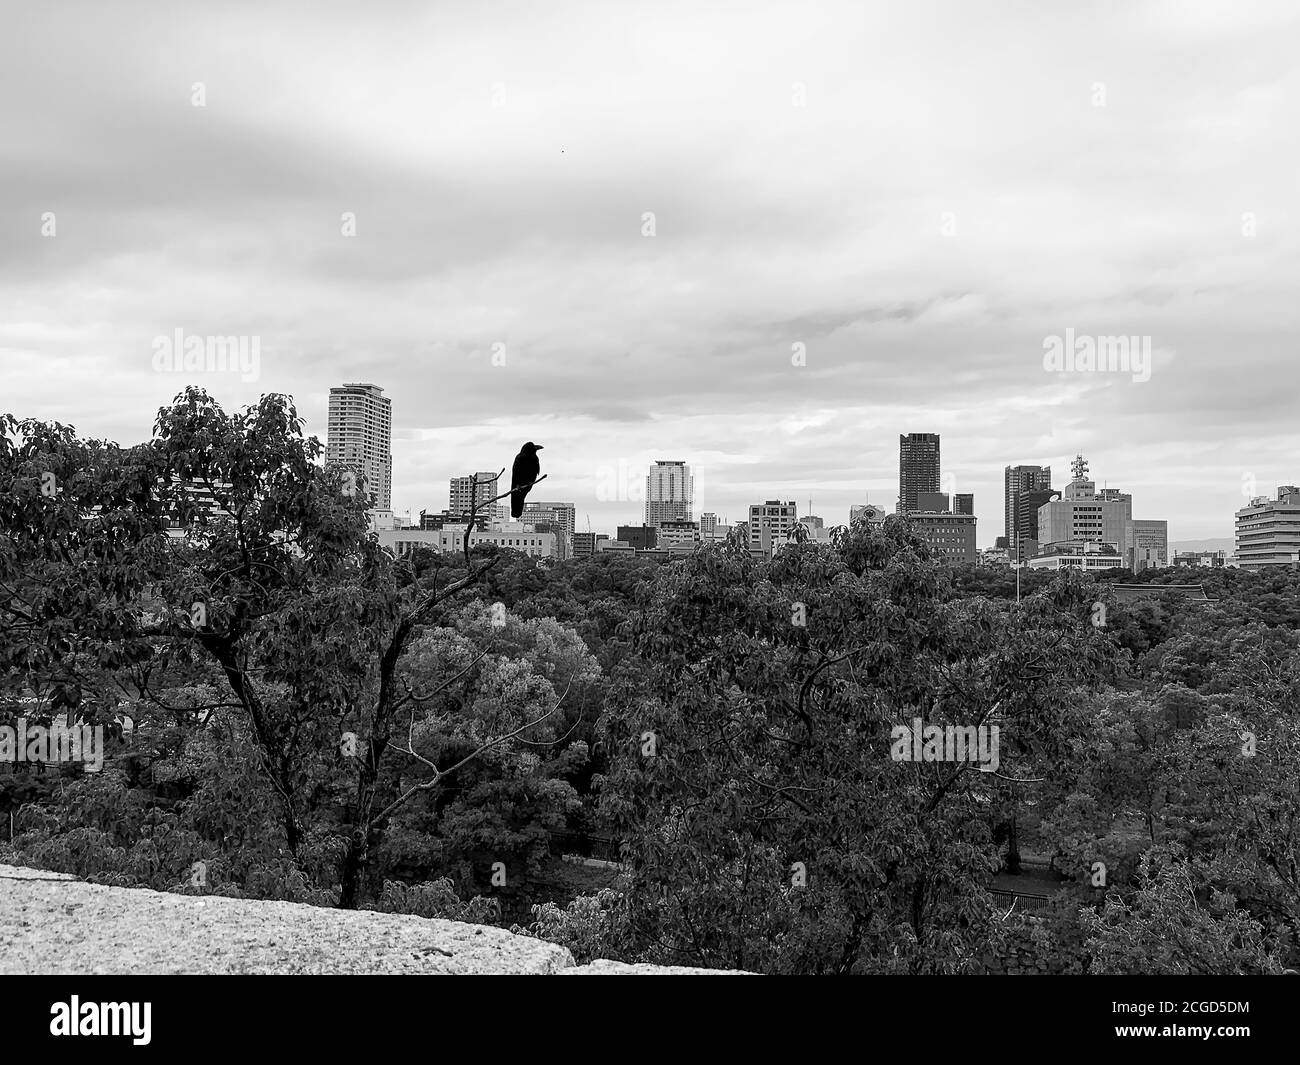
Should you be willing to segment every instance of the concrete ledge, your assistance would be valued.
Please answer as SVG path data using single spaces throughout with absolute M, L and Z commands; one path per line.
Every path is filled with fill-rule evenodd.
M 89 884 L 64 874 L 0 865 L 0 975 L 55 974 L 439 974 L 640 975 L 713 974 L 712 970 L 600 962 L 578 967 L 568 949 L 498 928 L 404 915 L 332 909 L 293 903 L 178 894 Z

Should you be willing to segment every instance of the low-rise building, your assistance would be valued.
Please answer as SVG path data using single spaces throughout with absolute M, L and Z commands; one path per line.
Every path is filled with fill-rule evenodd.
M 521 522 L 503 523 L 499 528 L 471 531 L 469 539 L 470 548 L 482 544 L 494 544 L 501 548 L 519 551 L 532 557 L 545 558 L 558 558 L 557 534 L 553 532 L 541 532 Z M 380 530 L 375 534 L 379 543 L 397 558 L 403 558 L 421 546 L 444 553 L 462 552 L 466 525 L 448 525 L 438 529 L 406 529 Z
M 589 556 L 594 554 L 598 543 L 609 539 L 608 534 L 604 534 L 588 532 L 575 532 L 573 536 L 573 554 L 574 558 Z
M 1224 549 L 1212 551 L 1175 551 L 1172 564 L 1175 568 L 1187 567 L 1200 568 L 1223 568 L 1227 563 L 1229 556 Z
M 693 521 L 679 520 L 663 520 L 658 527 L 658 546 L 666 548 L 684 546 L 690 547 L 701 541 L 701 535 L 699 523 Z
M 1031 569 L 1041 569 L 1056 570 L 1068 568 L 1084 571 L 1091 571 L 1126 567 L 1126 561 L 1117 544 L 1090 540 L 1073 540 L 1045 544 L 1035 557 L 1028 559 L 1026 564 Z
M 978 561 L 978 553 L 976 545 L 976 515 L 912 512 L 907 518 L 913 530 L 927 542 L 934 558 L 939 561 L 953 564 Z
M 639 526 L 617 526 L 616 539 L 627 543 L 637 550 L 652 550 L 658 546 L 658 530 L 656 526 L 643 525 Z

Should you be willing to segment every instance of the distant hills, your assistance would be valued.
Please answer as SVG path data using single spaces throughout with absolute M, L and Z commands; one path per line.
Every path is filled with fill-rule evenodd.
M 1223 550 L 1231 555 L 1235 549 L 1235 539 L 1231 537 L 1223 537 L 1194 540 L 1174 541 L 1169 544 L 1170 552 L 1185 551 L 1208 552 Z

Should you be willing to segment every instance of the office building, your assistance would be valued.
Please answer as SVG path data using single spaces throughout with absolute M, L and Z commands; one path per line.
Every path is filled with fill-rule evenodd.
M 493 504 L 488 502 L 502 493 L 506 489 L 499 487 L 498 474 L 490 470 L 450 479 L 448 512 L 459 517 L 462 522 L 466 521 L 477 503 L 478 508 L 474 516 L 487 515 L 490 521 L 504 520 L 507 512 L 505 501 Z
M 547 501 L 527 499 L 520 520 L 527 523 L 544 522 L 555 526 L 567 536 L 571 536 L 575 532 L 576 520 L 576 505 L 571 502 Z
M 657 526 L 664 521 L 693 521 L 694 477 L 691 468 L 681 461 L 671 460 L 659 460 L 649 470 L 646 485 L 644 524 Z
M 658 544 L 658 529 L 654 526 L 644 525 L 642 526 L 618 526 L 616 536 L 617 540 L 628 543 L 636 550 L 648 550 L 655 549 Z
M 1051 489 L 1051 471 L 1049 466 L 1018 465 L 1004 467 L 1004 530 L 1007 548 L 1013 561 L 1018 557 L 1017 529 L 1023 524 L 1023 510 L 1033 509 L 1035 529 L 1037 525 L 1037 507 L 1019 500 L 1020 494 Z
M 1029 569 L 1045 569 L 1049 570 L 1070 569 L 1086 572 L 1104 569 L 1122 568 L 1126 566 L 1125 558 L 1113 543 L 1104 543 L 1093 540 L 1073 540 L 1065 542 L 1045 544 L 1036 556 L 1027 560 Z
M 952 512 L 956 514 L 969 515 L 974 515 L 974 498 L 973 493 L 956 493 L 953 497 L 953 503 Z
M 1134 519 L 1133 524 L 1134 547 L 1133 568 L 1134 572 L 1155 568 L 1163 568 L 1170 565 L 1168 546 L 1168 522 L 1164 520 Z
M 1300 490 L 1294 486 L 1279 486 L 1274 501 L 1262 496 L 1253 498 L 1248 506 L 1236 511 L 1236 558 L 1241 569 L 1257 571 L 1300 563 Z
M 589 532 L 574 532 L 573 537 L 573 554 L 574 558 L 589 556 L 595 553 L 598 544 L 609 539 L 608 534 L 601 534 Z
M 1049 488 L 1023 490 L 1017 494 L 1014 518 L 1016 524 L 1013 531 L 1018 555 L 1011 555 L 1013 561 L 1022 562 L 1038 554 L 1040 544 L 1039 513 L 1042 506 L 1062 496 L 1061 491 Z
M 916 494 L 916 504 L 913 512 L 922 513 L 937 513 L 942 514 L 951 513 L 950 498 L 948 494 L 940 492 L 921 491 Z
M 906 514 L 919 509 L 918 496 L 921 492 L 940 492 L 940 434 L 922 433 L 912 433 L 899 436 L 900 463 L 898 512 Z
M 1086 477 L 1088 465 L 1080 454 L 1071 465 L 1075 478 L 1061 491 L 1061 498 L 1044 503 L 1038 510 L 1038 541 L 1042 544 L 1057 544 L 1073 542 L 1096 542 L 1112 545 L 1126 565 L 1132 565 L 1133 534 L 1132 529 L 1132 497 L 1115 489 L 1106 489 L 1100 495 L 1096 490 L 1095 483 Z
M 953 564 L 966 562 L 975 563 L 979 558 L 976 543 L 976 528 L 977 518 L 973 515 L 966 515 L 937 512 L 913 512 L 907 516 L 912 530 L 924 539 L 936 561 Z
M 392 510 L 391 400 L 383 397 L 383 388 L 369 383 L 349 383 L 330 389 L 326 457 L 327 464 L 341 466 L 354 472 L 359 483 L 368 494 L 371 509 L 383 511 Z
M 387 549 L 397 558 L 403 558 L 419 547 L 441 552 L 454 554 L 463 551 L 465 525 L 449 525 L 437 529 L 410 529 L 382 530 L 376 533 L 379 544 Z M 519 551 L 532 557 L 559 557 L 555 534 L 551 532 L 539 532 L 521 522 L 509 522 L 492 529 L 471 531 L 469 541 L 471 549 L 478 544 L 494 544 L 500 548 Z
M 700 528 L 698 523 L 691 521 L 662 521 L 657 528 L 658 547 L 667 548 L 693 545 L 699 542 L 701 538 Z
M 797 520 L 797 507 L 794 501 L 767 500 L 762 504 L 749 507 L 748 540 L 751 551 L 760 551 L 769 557 L 776 548 L 787 542 L 791 531 Z
M 557 557 L 564 559 L 572 556 L 572 538 L 576 517 L 576 505 L 569 502 L 543 501 L 527 500 L 519 521 L 532 526 L 539 531 L 549 531 L 555 533 L 557 540 Z
M 453 513 L 448 509 L 438 512 L 421 511 L 417 528 L 428 530 L 437 530 L 451 524 L 466 525 L 466 515 L 459 513 Z M 475 516 L 474 524 L 477 529 L 487 529 L 493 522 L 493 517 L 482 511 Z
M 1228 554 L 1224 549 L 1209 551 L 1178 551 L 1174 553 L 1172 563 L 1173 567 L 1222 568 L 1227 564 Z

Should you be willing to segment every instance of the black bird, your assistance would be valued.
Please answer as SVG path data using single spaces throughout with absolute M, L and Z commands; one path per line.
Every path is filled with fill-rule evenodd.
M 537 445 L 530 441 L 524 444 L 513 462 L 511 484 L 511 514 L 513 519 L 518 520 L 522 516 L 525 500 L 534 482 L 538 479 L 540 472 L 540 463 L 536 452 L 543 449 L 543 445 Z

